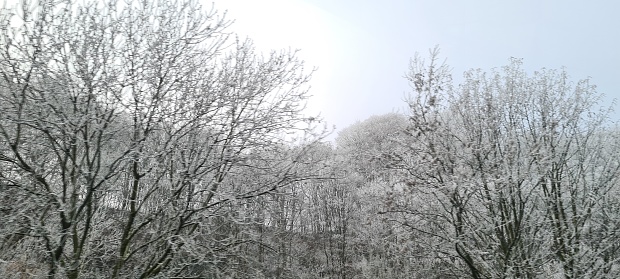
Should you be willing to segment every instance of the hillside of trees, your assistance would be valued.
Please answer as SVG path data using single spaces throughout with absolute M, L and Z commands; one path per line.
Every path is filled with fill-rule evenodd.
M 0 10 L 0 278 L 533 278 L 620 278 L 620 130 L 608 119 L 613 105 L 599 103 L 601 96 L 587 79 L 572 81 L 564 70 L 525 71 L 520 59 L 511 59 L 507 65 L 490 71 L 469 70 L 461 84 L 454 84 L 449 66 L 441 63 L 437 47 L 427 58 L 417 55 L 410 60 L 408 111 L 374 116 L 339 131 L 334 142 L 327 141 L 328 132 L 317 117 L 304 114 L 311 74 L 292 51 L 257 52 L 249 40 L 242 40 L 228 30 L 230 22 L 215 10 L 202 7 L 195 1 L 55 1 L 23 2 L 18 10 Z

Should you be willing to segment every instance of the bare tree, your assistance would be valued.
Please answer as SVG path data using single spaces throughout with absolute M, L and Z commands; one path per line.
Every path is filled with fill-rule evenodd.
M 167 276 L 216 276 L 225 266 L 224 256 L 245 241 L 244 237 L 218 237 L 218 227 L 236 222 L 229 204 L 263 195 L 303 179 L 295 161 L 306 149 L 300 148 L 285 161 L 264 155 L 287 144 L 287 139 L 310 131 L 310 126 L 301 114 L 307 96 L 305 85 L 310 77 L 303 71 L 303 64 L 290 52 L 273 52 L 265 57 L 255 53 L 250 42 L 233 37 L 225 31 L 229 23 L 213 9 L 207 11 L 192 0 L 177 2 L 162 1 L 146 2 L 89 1 L 79 4 L 69 1 L 21 3 L 18 8 L 1 11 L 0 50 L 0 181 L 2 200 L 10 201 L 2 209 L 3 237 L 0 255 L 4 262 L 17 262 L 20 255 L 31 252 L 23 264 L 37 265 L 45 261 L 47 277 L 80 277 L 147 278 Z M 263 184 L 235 185 L 233 178 L 250 171 L 269 178 Z
M 521 67 L 521 60 L 513 59 L 510 65 L 490 73 L 473 70 L 466 73 L 464 83 L 457 89 L 452 88 L 449 70 L 445 64 L 437 64 L 438 49 L 434 49 L 429 66 L 418 56 L 413 60 L 409 77 L 415 94 L 409 101 L 411 111 L 408 142 L 409 152 L 394 162 L 409 172 L 407 193 L 392 210 L 407 227 L 434 240 L 434 252 L 429 254 L 474 278 L 541 278 L 560 275 L 566 278 L 616 278 L 617 247 L 612 244 L 617 235 L 608 229 L 617 225 L 617 217 L 599 214 L 616 208 L 615 201 L 608 200 L 608 195 L 617 193 L 618 159 L 608 152 L 618 145 L 617 130 L 609 129 L 606 121 L 607 110 L 597 110 L 598 95 L 586 79 L 572 85 L 564 71 L 543 70 L 528 76 Z

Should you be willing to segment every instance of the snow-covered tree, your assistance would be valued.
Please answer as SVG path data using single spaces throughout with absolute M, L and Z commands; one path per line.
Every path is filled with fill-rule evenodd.
M 508 66 L 488 72 L 472 70 L 465 73 L 463 83 L 457 87 L 452 86 L 449 68 L 444 64 L 437 64 L 438 52 L 435 48 L 428 65 L 418 56 L 413 60 L 409 77 L 414 92 L 409 101 L 411 111 L 408 132 L 407 153 L 394 162 L 408 171 L 407 191 L 392 208 L 393 214 L 412 231 L 425 235 L 429 238 L 426 254 L 473 278 L 547 278 L 558 275 L 564 278 L 618 278 L 617 262 L 620 256 L 615 241 L 618 236 L 618 217 L 608 213 L 616 208 L 620 161 L 612 152 L 618 148 L 620 134 L 606 122 L 608 111 L 600 108 L 599 95 L 587 79 L 572 83 L 564 70 L 543 70 L 528 74 L 522 68 L 520 59 L 512 59 Z
M 229 22 L 213 9 L 203 9 L 196 0 L 182 1 L 21 1 L 16 7 L 0 11 L 0 195 L 2 202 L 0 268 L 7 270 L 17 266 L 33 274 L 46 273 L 49 278 L 66 277 L 145 278 L 179 276 L 221 276 L 235 257 L 228 257 L 245 239 L 245 235 L 229 235 L 226 230 L 241 220 L 230 206 L 271 192 L 302 179 L 295 160 L 307 150 L 300 147 L 285 160 L 264 154 L 277 153 L 293 137 L 309 131 L 308 118 L 301 115 L 306 98 L 308 75 L 293 52 L 275 52 L 265 55 L 255 53 L 251 42 L 240 40 L 227 32 Z M 261 178 L 261 183 L 235 184 L 241 179 L 231 179 L 250 173 Z

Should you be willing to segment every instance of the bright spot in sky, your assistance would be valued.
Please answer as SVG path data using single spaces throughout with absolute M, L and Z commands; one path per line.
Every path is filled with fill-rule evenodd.
M 331 43 L 340 33 L 344 33 L 338 19 L 327 13 L 317 7 L 302 1 L 294 0 L 265 0 L 261 1 L 245 0 L 215 0 L 216 9 L 227 12 L 227 18 L 234 21 L 231 29 L 238 33 L 241 37 L 248 37 L 253 41 L 258 50 L 266 53 L 272 50 L 280 50 L 284 49 L 299 50 L 298 57 L 304 61 L 308 73 L 313 69 L 317 69 L 312 76 L 310 99 L 307 114 L 318 115 L 322 110 L 321 106 L 327 101 L 324 94 L 327 90 L 326 85 L 333 74 L 334 62 L 337 62 L 338 50 Z

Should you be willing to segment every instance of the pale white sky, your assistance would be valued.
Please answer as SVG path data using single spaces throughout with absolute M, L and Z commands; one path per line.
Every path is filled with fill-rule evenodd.
M 505 65 L 510 57 L 524 58 L 524 67 L 529 70 L 566 66 L 573 80 L 590 76 L 600 92 L 606 94 L 606 103 L 620 96 L 620 87 L 616 81 L 620 76 L 620 15 L 620 2 L 614 1 L 531 0 L 521 1 L 472 0 L 468 1 L 423 0 L 215 0 L 216 8 L 228 10 L 228 18 L 236 21 L 232 28 L 241 34 L 251 37 L 261 49 L 301 48 L 300 56 L 312 66 L 318 66 L 312 82 L 310 112 L 319 112 L 330 126 L 336 125 L 338 130 L 374 114 L 381 114 L 404 108 L 403 97 L 409 88 L 403 76 L 407 70 L 409 59 L 417 51 L 425 54 L 429 48 L 439 45 L 457 80 L 465 70 L 472 68 L 488 69 Z M 616 112 L 615 119 L 619 119 L 620 112 Z

